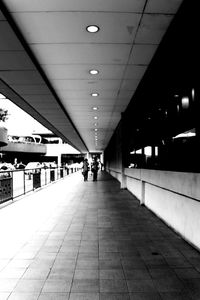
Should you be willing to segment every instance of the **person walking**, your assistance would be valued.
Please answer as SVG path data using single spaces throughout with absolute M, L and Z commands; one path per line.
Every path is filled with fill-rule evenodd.
M 83 178 L 84 176 L 84 181 L 87 181 L 88 180 L 88 176 L 89 166 L 88 160 L 86 157 L 83 162 L 82 170 Z
M 95 157 L 92 162 L 91 165 L 91 170 L 93 174 L 93 181 L 97 181 L 97 175 L 99 167 L 99 162 L 98 162 L 96 157 Z

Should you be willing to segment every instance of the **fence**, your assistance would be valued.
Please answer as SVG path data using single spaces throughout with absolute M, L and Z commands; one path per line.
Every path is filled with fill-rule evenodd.
M 7 201 L 23 195 L 34 190 L 65 177 L 66 176 L 79 170 L 79 168 L 39 168 L 35 169 L 10 170 L 0 171 L 0 204 Z

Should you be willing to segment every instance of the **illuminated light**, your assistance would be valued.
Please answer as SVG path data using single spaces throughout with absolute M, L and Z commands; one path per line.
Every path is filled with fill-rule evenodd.
M 99 31 L 101 29 L 96 25 L 90 25 L 86 27 L 86 30 L 91 33 L 95 33 Z
M 195 92 L 194 87 L 191 92 L 192 98 L 193 102 L 195 98 Z
M 95 128 L 97 125 L 98 127 L 98 123 L 94 123 Z
M 0 94 L 0 99 L 6 99 L 6 97 L 2 94 Z
M 93 97 L 98 97 L 99 95 L 99 94 L 95 92 L 90 95 Z
M 155 149 L 155 156 L 158 156 L 158 146 L 156 146 Z
M 96 128 L 93 130 L 98 131 L 98 129 Z
M 178 104 L 177 106 L 177 112 L 181 111 L 180 110 L 180 106 Z
M 145 155 L 150 156 L 152 156 L 152 147 L 150 146 L 148 146 L 144 148 L 144 151 Z
M 93 110 L 98 110 L 98 107 L 92 107 Z
M 93 116 L 95 117 L 93 118 L 97 120 L 99 118 L 97 116 Z
M 180 96 L 177 94 L 175 94 L 174 97 L 177 98 Z
M 92 69 L 94 70 L 90 70 L 89 73 L 92 75 L 96 75 L 100 72 L 98 70 Z
M 184 97 L 181 99 L 182 107 L 182 108 L 187 109 L 189 106 L 189 97 Z
M 140 154 L 142 154 L 142 149 L 140 149 L 135 152 L 135 153 Z

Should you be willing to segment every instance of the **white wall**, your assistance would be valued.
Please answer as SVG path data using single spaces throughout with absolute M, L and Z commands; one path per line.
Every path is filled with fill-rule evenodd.
M 125 169 L 126 183 L 127 189 L 139 199 L 141 203 L 143 203 L 151 210 L 185 239 L 200 250 L 200 174 L 194 173 L 175 172 L 143 169 Z M 120 175 L 112 170 L 111 174 L 120 181 Z

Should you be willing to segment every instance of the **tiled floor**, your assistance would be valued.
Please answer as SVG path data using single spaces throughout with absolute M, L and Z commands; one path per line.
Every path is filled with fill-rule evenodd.
M 82 174 L 76 173 L 48 187 L 0 209 L 0 300 L 68 300 L 155 300 L 200 299 L 200 254 L 192 248 L 149 211 L 145 207 L 141 207 L 138 202 L 128 191 L 120 190 L 118 182 L 106 174 L 99 174 L 99 181 L 93 182 L 90 176 L 88 182 L 83 182 Z

